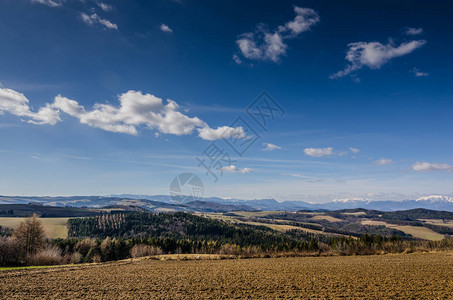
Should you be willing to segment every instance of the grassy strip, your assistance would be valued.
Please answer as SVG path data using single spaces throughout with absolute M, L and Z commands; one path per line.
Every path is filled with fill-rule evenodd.
M 27 269 L 32 269 L 49 268 L 67 267 L 70 266 L 77 266 L 73 264 L 71 265 L 57 265 L 39 266 L 27 266 L 9 267 L 0 267 L 0 271 L 14 270 Z

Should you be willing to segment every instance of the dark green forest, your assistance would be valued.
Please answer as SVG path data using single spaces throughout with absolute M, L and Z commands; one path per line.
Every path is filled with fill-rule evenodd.
M 258 246 L 262 249 L 274 249 L 279 251 L 293 249 L 308 249 L 311 239 L 317 236 L 302 232 L 297 239 L 289 235 L 282 234 L 263 226 L 254 226 L 242 224 L 232 224 L 212 219 L 181 212 L 174 213 L 137 213 L 115 214 L 68 220 L 68 234 L 70 238 L 106 238 L 106 237 L 127 239 L 150 238 L 161 241 L 186 241 L 185 243 L 195 244 L 190 246 L 198 248 L 199 242 L 212 241 L 218 244 L 234 244 L 241 247 Z M 171 252 L 175 250 L 162 245 L 158 246 L 163 246 L 164 252 Z

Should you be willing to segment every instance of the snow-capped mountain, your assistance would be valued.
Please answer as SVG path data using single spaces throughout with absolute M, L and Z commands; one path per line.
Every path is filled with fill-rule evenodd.
M 453 197 L 446 196 L 442 195 L 429 195 L 431 196 L 426 196 L 416 199 L 416 201 L 422 201 L 439 202 L 452 202 L 453 204 Z
M 319 210 L 335 210 L 361 208 L 373 210 L 390 211 L 405 210 L 419 208 L 448 211 L 453 212 L 453 197 L 450 195 L 429 195 L 426 196 L 400 201 L 387 200 L 383 201 L 375 201 L 371 199 L 363 198 L 355 198 L 335 199 L 326 203 L 311 203 L 297 200 L 280 202 L 274 199 L 263 199 L 247 200 L 231 198 L 207 197 L 197 199 L 205 202 L 205 206 L 216 204 L 234 206 L 241 209 L 251 210 L 278 211 Z M 122 205 L 131 204 L 144 207 L 160 205 L 171 205 L 175 209 L 175 203 L 169 195 L 111 195 L 107 197 L 93 196 L 59 197 L 18 197 L 0 196 L 0 204 L 5 204 L 38 202 L 49 205 L 60 206 L 85 207 L 98 207 L 122 204 Z
M 364 198 L 346 198 L 342 199 L 333 199 L 332 202 L 337 203 L 345 203 L 362 202 L 367 202 L 371 201 L 371 200 Z
M 280 202 L 274 199 L 266 199 L 246 200 L 231 198 L 208 197 L 199 200 L 213 202 L 228 205 L 246 205 L 257 210 L 284 210 L 288 211 L 307 210 L 335 210 L 361 208 L 374 210 L 389 211 L 405 210 L 409 209 L 422 208 L 437 210 L 453 211 L 453 197 L 445 195 L 429 195 L 413 199 L 409 199 L 401 201 L 390 200 L 378 201 L 366 198 L 338 198 L 326 203 L 316 203 L 293 200 L 294 201 L 284 201 Z M 146 196 L 156 201 L 161 201 L 166 197 L 160 196 Z

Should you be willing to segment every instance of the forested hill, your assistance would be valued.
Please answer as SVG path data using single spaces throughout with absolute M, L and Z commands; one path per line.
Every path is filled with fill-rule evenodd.
M 81 217 L 98 215 L 103 212 L 96 210 L 92 210 L 85 208 L 63 207 L 49 206 L 39 205 L 41 204 L 0 204 L 0 217 L 29 217 L 35 213 L 41 217 Z
M 107 237 L 126 238 L 135 238 L 148 237 L 159 238 L 188 239 L 194 241 L 217 241 L 223 243 L 229 243 L 241 246 L 256 245 L 273 248 L 278 245 L 285 248 L 306 248 L 313 235 L 309 234 L 303 234 L 296 239 L 287 235 L 275 232 L 267 227 L 233 224 L 181 212 L 175 213 L 134 213 L 105 215 L 93 217 L 76 219 L 71 219 L 68 221 L 69 237 L 80 237 L 103 238 Z
M 439 211 L 420 208 L 414 209 L 401 211 L 389 212 L 379 212 L 382 218 L 387 219 L 406 220 L 431 219 L 442 219 L 453 220 L 453 212 L 443 211 Z

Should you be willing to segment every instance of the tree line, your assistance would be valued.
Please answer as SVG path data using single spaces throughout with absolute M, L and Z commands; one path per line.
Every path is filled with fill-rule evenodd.
M 0 237 L 0 266 L 70 264 L 108 261 L 166 254 L 215 254 L 236 257 L 265 257 L 307 255 L 358 255 L 438 250 L 453 250 L 453 239 L 449 238 L 441 241 L 409 241 L 397 236 L 388 237 L 370 234 L 365 234 L 359 237 L 333 236 L 309 233 L 302 230 L 295 229 L 284 232 L 277 232 L 267 227 L 241 224 L 231 224 L 186 213 L 133 213 L 119 214 L 68 220 L 70 237 L 63 239 L 46 239 L 41 222 L 36 215 L 26 219 L 10 236 Z

